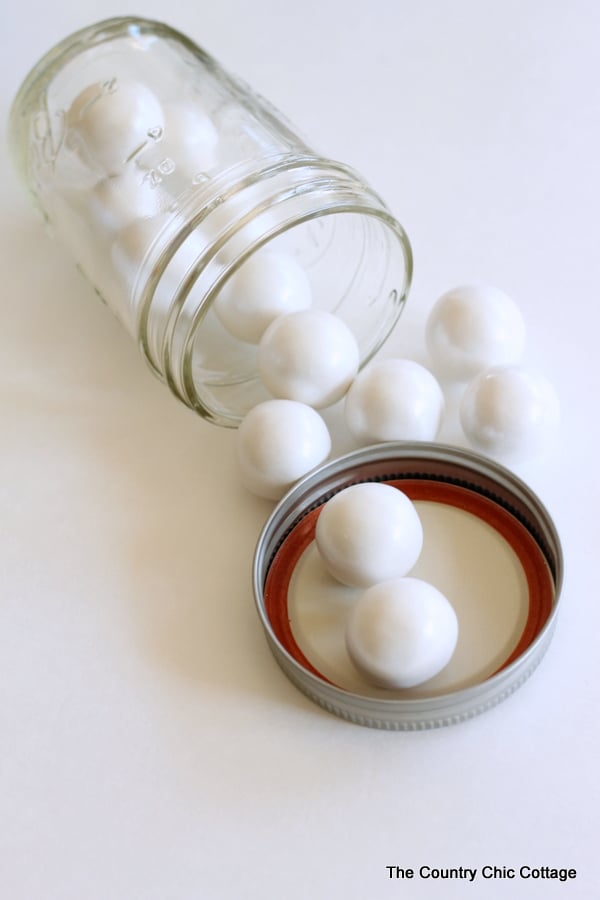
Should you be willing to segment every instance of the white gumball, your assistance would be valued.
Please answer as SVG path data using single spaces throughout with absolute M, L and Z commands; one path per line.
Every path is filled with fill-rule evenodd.
M 129 331 L 137 338 L 137 324 L 138 314 L 134 302 L 134 287 L 143 262 L 151 246 L 167 223 L 165 215 L 160 215 L 153 218 L 136 220 L 116 233 L 110 247 L 110 257 L 112 264 L 110 274 L 115 294 L 121 296 L 124 303 L 119 316 Z
M 109 231 L 121 230 L 135 220 L 154 217 L 160 212 L 162 196 L 159 188 L 151 186 L 143 171 L 134 166 L 127 168 L 120 174 L 101 179 L 88 193 L 88 212 L 93 224 Z
M 331 440 L 328 429 L 320 415 L 310 407 L 294 401 L 277 399 L 265 401 L 254 406 L 243 420 L 236 435 L 236 456 L 238 469 L 242 483 L 251 492 L 268 499 L 277 500 L 297 481 L 325 460 L 331 450 Z
M 93 84 L 84 89 L 74 100 L 67 113 L 68 142 L 75 147 L 93 164 L 109 175 L 116 174 L 122 170 L 128 160 L 150 140 L 149 133 L 160 135 L 164 127 L 164 116 L 160 102 L 149 88 L 139 82 L 125 82 L 115 79 L 110 82 Z
M 173 160 L 177 169 L 181 169 L 190 178 L 201 175 L 214 167 L 217 159 L 217 150 L 219 142 L 218 132 L 211 118 L 193 103 L 171 103 L 165 110 L 165 124 L 163 137 L 157 145 L 157 149 L 163 157 L 168 157 Z
M 280 315 L 309 308 L 312 301 L 312 295 L 310 282 L 303 268 L 288 254 L 261 249 L 250 258 L 233 275 L 224 286 L 215 302 L 215 309 L 222 323 L 233 336 L 250 343 L 258 343 L 267 327 Z
M 411 360 L 403 359 L 387 359 L 374 361 L 358 374 L 347 393 L 344 403 L 344 417 L 349 430 L 360 443 L 408 440 L 430 441 L 435 439 L 440 427 L 444 410 L 444 397 L 438 382 L 428 369 Z
M 131 223 L 117 233 L 113 242 L 111 252 L 112 261 L 116 269 L 128 285 L 132 285 L 140 267 L 149 249 L 163 228 L 168 226 L 168 218 L 164 214 L 147 219 L 140 219 Z
M 326 503 L 320 513 L 316 526 L 315 541 L 323 563 L 331 575 L 344 585 L 366 587 L 378 582 L 406 575 L 415 564 L 421 552 L 423 541 L 423 529 L 415 506 L 405 494 L 391 485 L 373 482 L 353 485 L 342 490 Z
M 155 317 L 168 316 L 172 310 L 176 296 L 185 283 L 192 303 L 200 306 L 206 293 L 215 281 L 220 271 L 218 264 L 213 261 L 199 270 L 198 279 L 191 284 L 187 283 L 192 271 L 203 259 L 206 243 L 203 234 L 197 230 L 190 234 L 174 253 L 170 254 L 152 294 L 152 310 Z M 149 251 L 153 253 L 153 261 L 167 248 L 173 235 L 172 220 L 168 215 L 162 213 L 152 218 L 136 220 L 116 234 L 111 247 L 111 259 L 122 289 L 130 301 L 135 299 L 132 292 Z M 227 358 L 218 363 L 219 347 L 216 342 L 210 347 L 210 352 L 202 354 L 203 359 L 211 358 L 210 367 L 217 372 L 231 367 L 232 343 L 239 353 L 240 344 L 233 341 L 217 321 L 211 309 L 202 321 L 214 319 L 213 325 L 218 326 L 220 345 L 227 344 Z M 152 329 L 147 336 L 151 347 L 155 341 L 154 353 L 161 354 L 162 329 Z M 201 330 L 205 351 L 209 330 L 203 326 Z M 133 321 L 137 321 L 137 312 L 131 308 Z M 213 327 L 212 336 L 216 333 Z
M 514 364 L 520 361 L 523 355 L 526 339 L 525 323 L 519 308 L 509 296 L 499 289 L 488 286 L 461 286 L 449 291 L 440 297 L 433 307 L 426 323 L 426 342 L 436 372 L 442 377 L 452 381 L 464 382 L 469 380 L 484 369 L 494 365 Z
M 491 368 L 479 374 L 467 387 L 461 401 L 460 418 L 463 429 L 468 439 L 477 449 L 509 461 L 522 461 L 538 455 L 552 438 L 558 426 L 560 413 L 558 397 L 553 387 L 545 377 L 538 373 L 520 366 L 500 366 Z
M 268 326 L 260 342 L 258 358 L 260 375 L 265 385 L 274 396 L 303 402 L 318 409 L 332 405 L 345 394 L 356 374 L 359 363 L 359 352 L 357 343 L 351 331 L 341 319 L 328 312 L 313 309 L 301 311 L 278 317 Z
M 202 227 L 211 243 L 215 241 L 224 242 L 219 251 L 219 257 L 227 262 L 233 262 L 253 244 L 261 240 L 278 225 L 277 218 L 269 207 L 271 201 L 270 196 L 264 185 L 260 184 L 239 191 L 230 196 L 224 197 L 223 201 L 211 207 L 202 223 Z
M 390 689 L 401 689 L 413 687 L 429 680 L 441 671 L 449 662 L 454 652 L 458 636 L 458 622 L 453 607 L 444 595 L 432 585 L 415 578 L 399 578 L 372 586 L 363 593 L 351 610 L 346 624 L 346 645 L 351 659 L 358 670 L 373 684 Z

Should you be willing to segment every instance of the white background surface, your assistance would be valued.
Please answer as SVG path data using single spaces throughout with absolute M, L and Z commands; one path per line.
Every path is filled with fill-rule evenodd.
M 389 898 L 595 898 L 600 895 L 598 741 L 598 507 L 599 305 L 600 7 L 592 0 L 381 2 L 223 0 L 218 4 L 150 1 L 131 10 L 115 3 L 23 1 L 3 6 L 0 106 L 4 123 L 12 97 L 29 68 L 57 40 L 95 20 L 129 11 L 169 21 L 278 105 L 323 152 L 352 164 L 382 193 L 411 236 L 416 276 L 406 312 L 386 351 L 422 357 L 422 324 L 435 297 L 457 283 L 480 280 L 505 288 L 521 304 L 530 332 L 528 359 L 555 381 L 564 407 L 560 441 L 542 460 L 517 469 L 550 508 L 563 539 L 566 573 L 559 626 L 548 654 L 531 680 L 503 705 L 461 726 L 417 734 L 383 733 L 347 724 L 313 706 L 286 681 L 268 652 L 253 606 L 249 571 L 256 538 L 272 505 L 246 495 L 233 478 L 233 433 L 208 426 L 178 404 L 147 370 L 136 349 L 57 244 L 49 239 L 15 178 L 4 147 L 0 172 L 3 286 L 0 295 L 0 896 L 5 900 L 231 900 L 246 898 L 385 900 Z M 576 867 L 575 882 L 389 881 L 386 866 L 485 866 Z

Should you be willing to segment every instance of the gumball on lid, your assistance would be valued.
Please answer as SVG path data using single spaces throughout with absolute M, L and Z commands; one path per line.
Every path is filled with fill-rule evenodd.
M 346 643 L 349 654 L 356 667 L 373 683 L 390 689 L 412 687 L 429 680 L 445 667 L 454 653 L 458 636 L 458 621 L 453 608 L 445 596 L 431 584 L 415 578 L 400 578 L 375 585 L 364 592 L 350 612 L 346 629 Z
M 394 486 L 373 482 L 352 485 L 339 492 L 324 505 L 316 525 L 315 540 L 323 562 L 330 574 L 344 584 L 365 587 L 381 581 L 407 574 L 419 557 L 423 541 L 423 529 L 415 506 L 405 494 Z

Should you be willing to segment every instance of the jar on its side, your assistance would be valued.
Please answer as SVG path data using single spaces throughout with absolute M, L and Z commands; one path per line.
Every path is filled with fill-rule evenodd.
M 117 18 L 88 27 L 58 44 L 30 72 L 14 101 L 10 126 L 12 149 L 22 177 L 56 236 L 71 251 L 83 273 L 137 341 L 150 367 L 184 403 L 217 424 L 235 426 L 251 407 L 270 396 L 258 377 L 256 340 L 237 334 L 218 314 L 214 301 L 249 260 L 275 254 L 309 282 L 312 306 L 334 313 L 350 327 L 358 343 L 361 365 L 371 358 L 391 333 L 405 302 L 412 274 L 411 248 L 404 230 L 362 178 L 345 165 L 318 156 L 295 133 L 279 113 L 184 36 L 163 24 L 134 18 Z

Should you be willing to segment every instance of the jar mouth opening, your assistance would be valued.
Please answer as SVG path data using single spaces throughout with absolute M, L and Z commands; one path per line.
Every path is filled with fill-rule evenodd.
M 405 304 L 412 277 L 412 253 L 406 234 L 379 198 L 346 166 L 312 156 L 276 159 L 258 173 L 245 171 L 243 166 L 229 172 L 219 182 L 202 184 L 178 204 L 177 212 L 153 244 L 139 273 L 133 306 L 140 310 L 137 326 L 139 345 L 151 368 L 183 402 L 210 421 L 235 428 L 251 406 L 269 397 L 257 376 L 256 345 L 229 334 L 215 313 L 215 302 L 226 285 L 252 259 L 266 253 L 284 254 L 302 267 L 311 282 L 314 306 L 334 313 L 345 321 L 357 339 L 362 366 L 376 353 L 391 332 Z

